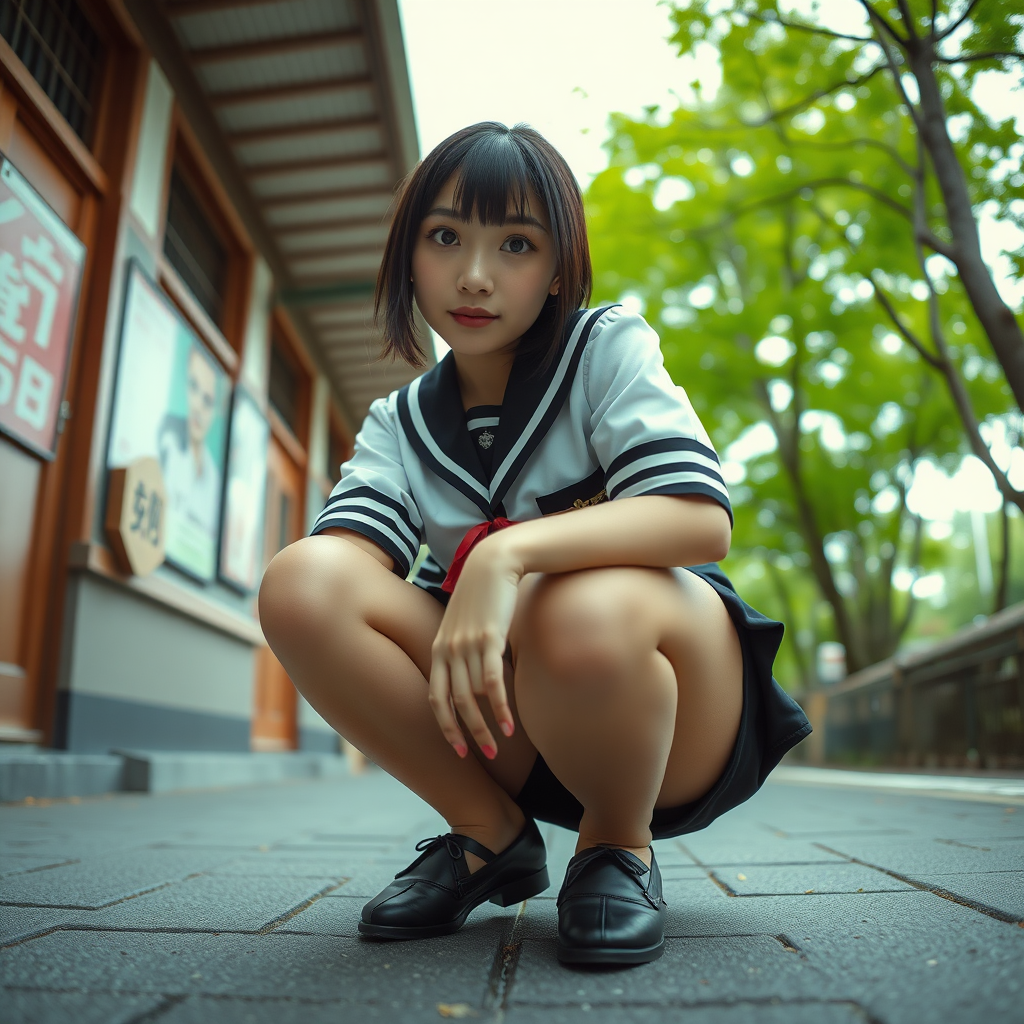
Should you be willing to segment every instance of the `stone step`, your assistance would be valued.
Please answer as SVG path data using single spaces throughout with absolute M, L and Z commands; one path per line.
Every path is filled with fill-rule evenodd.
M 118 750 L 105 754 L 81 754 L 54 750 L 13 747 L 0 750 L 0 802 L 92 796 L 121 791 L 157 793 L 176 790 L 220 788 L 274 783 L 294 779 L 338 777 L 349 772 L 347 760 L 342 755 L 299 752 L 269 753 Z

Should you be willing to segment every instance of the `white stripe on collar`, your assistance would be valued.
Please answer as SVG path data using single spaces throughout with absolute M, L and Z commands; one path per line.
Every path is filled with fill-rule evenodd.
M 426 424 L 419 404 L 418 393 L 422 377 L 416 377 L 408 387 L 408 407 L 414 426 L 421 441 L 440 465 L 462 481 L 486 501 L 490 502 L 490 496 L 482 484 L 444 453 L 435 442 Z
M 537 406 L 526 427 L 494 474 L 491 484 L 489 498 L 498 493 L 507 474 L 539 425 L 560 387 L 572 360 L 573 354 L 588 320 L 588 311 L 584 310 L 564 350 L 558 367 L 543 397 Z

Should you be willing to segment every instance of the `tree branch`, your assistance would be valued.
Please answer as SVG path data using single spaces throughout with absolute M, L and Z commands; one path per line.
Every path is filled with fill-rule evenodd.
M 900 69 L 888 43 L 880 37 L 879 42 L 895 86 L 903 103 L 906 107 L 919 132 L 923 130 L 923 126 L 917 110 L 909 98 L 903 86 Z M 871 16 L 877 16 L 866 0 L 858 0 L 862 5 L 866 6 Z
M 755 11 L 742 11 L 747 17 L 765 24 L 779 25 L 786 28 L 835 39 L 877 44 L 877 40 L 871 36 L 866 37 L 834 31 L 818 26 L 787 20 L 779 17 L 769 18 Z
M 1024 513 L 1024 491 L 1018 491 L 998 465 L 981 436 L 980 425 L 965 385 L 950 356 L 942 325 L 938 297 L 932 278 L 927 268 L 925 256 L 920 242 L 915 235 L 915 252 L 920 269 L 929 291 L 928 300 L 929 328 L 939 364 L 937 368 L 943 373 L 967 434 L 967 438 L 973 452 L 989 469 L 1004 499 L 1013 502 Z M 915 224 L 922 223 L 925 217 L 924 154 L 924 141 L 918 136 L 919 158 L 919 174 L 915 192 Z
M 847 178 L 837 177 L 817 179 L 803 183 L 783 192 L 741 204 L 735 211 L 713 224 L 695 228 L 690 234 L 708 234 L 734 223 L 745 215 L 758 209 L 778 204 L 800 196 L 803 191 L 829 187 L 847 187 L 864 192 L 883 204 L 888 206 L 908 220 L 913 222 L 913 214 L 911 210 L 894 200 L 886 193 L 862 182 L 857 182 Z
M 988 51 L 980 53 L 959 55 L 955 57 L 946 57 L 939 54 L 935 55 L 936 62 L 949 65 L 976 61 L 995 59 L 1024 60 L 1024 53 L 1017 51 Z
M 913 176 L 915 172 L 913 166 L 902 157 L 895 147 L 875 139 L 859 137 L 838 142 L 817 142 L 801 139 L 787 140 L 790 146 L 797 147 L 805 147 L 826 150 L 866 147 L 879 149 L 891 157 L 908 175 Z
M 789 117 L 801 111 L 816 102 L 844 88 L 852 88 L 867 82 L 879 72 L 885 69 L 885 65 L 879 63 L 863 74 L 852 79 L 844 78 L 810 94 L 793 103 L 788 105 L 757 121 L 738 121 L 744 128 L 755 129 L 767 126 L 777 119 Z
M 907 31 L 907 39 L 910 40 L 919 38 L 913 18 L 913 15 L 908 6 L 907 0 L 897 0 L 897 5 L 899 9 L 902 19 Z
M 868 0 L 859 0 L 861 6 L 865 8 L 870 20 L 878 25 L 895 41 L 902 46 L 906 46 L 908 40 L 898 34 L 893 26 L 881 15 L 877 12 Z
M 941 360 L 926 349 L 922 341 L 904 323 L 877 280 L 875 271 L 870 271 L 869 278 L 873 286 L 876 299 L 883 308 L 898 331 L 929 365 L 941 372 L 943 368 Z
M 962 14 L 950 25 L 935 37 L 935 43 L 940 42 L 956 31 L 970 16 L 980 0 L 970 0 Z

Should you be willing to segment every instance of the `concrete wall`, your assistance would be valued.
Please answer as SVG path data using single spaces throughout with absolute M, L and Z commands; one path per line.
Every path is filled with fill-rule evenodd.
M 88 574 L 77 574 L 69 587 L 69 611 L 60 704 L 63 715 L 63 745 L 78 752 L 102 752 L 119 747 L 155 749 L 248 750 L 255 660 L 254 647 L 114 584 Z

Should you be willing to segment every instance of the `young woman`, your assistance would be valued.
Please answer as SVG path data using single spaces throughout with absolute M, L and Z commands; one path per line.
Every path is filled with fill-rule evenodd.
M 657 336 L 641 317 L 616 307 L 588 311 L 591 271 L 581 196 L 565 161 L 540 135 L 526 127 L 482 122 L 441 143 L 411 174 L 399 198 L 378 280 L 376 306 L 386 352 L 422 365 L 413 305 L 452 351 L 412 384 L 372 404 L 349 461 L 310 537 L 283 550 L 268 568 L 260 594 L 260 617 L 270 645 L 305 698 L 346 738 L 443 815 L 452 832 L 419 844 L 420 856 L 363 909 L 360 933 L 379 938 L 417 938 L 453 932 L 487 899 L 505 906 L 538 894 L 549 884 L 537 818 L 578 831 L 578 845 L 559 896 L 558 955 L 565 962 L 642 963 L 662 955 L 665 903 L 650 841 L 699 829 L 755 792 L 782 754 L 811 730 L 803 714 L 771 678 L 783 627 L 742 603 L 715 563 L 729 551 L 732 514 L 717 457 L 689 402 L 664 369 Z M 430 549 L 410 584 L 405 581 L 422 545 Z

